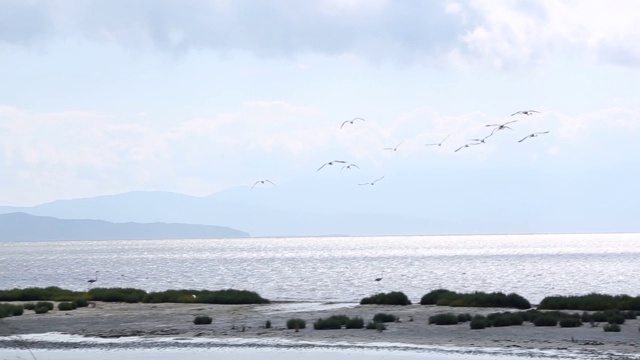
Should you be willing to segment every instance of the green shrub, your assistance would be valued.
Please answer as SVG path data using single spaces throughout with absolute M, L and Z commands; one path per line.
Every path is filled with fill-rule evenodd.
M 461 323 L 467 322 L 472 320 L 472 316 L 468 313 L 464 313 L 466 314 L 459 314 L 457 315 L 458 319 L 458 322 Z
M 345 315 L 333 315 L 328 318 L 330 320 L 338 321 L 341 325 L 347 325 L 345 324 L 349 321 L 349 317 Z
M 470 324 L 470 328 L 474 330 L 479 329 L 485 329 L 487 325 L 487 319 L 482 316 L 476 316 L 471 320 Z
M 306 326 L 306 321 L 302 319 L 296 318 L 291 318 L 293 319 L 289 319 L 286 324 L 287 325 L 287 329 L 304 329 Z
M 558 319 L 554 316 L 548 314 L 544 314 L 544 315 L 539 316 L 534 319 L 533 322 L 535 326 L 557 326 L 558 322 Z
M 87 307 L 88 305 L 88 301 L 82 298 L 77 298 L 79 299 L 75 299 L 73 302 L 77 308 L 82 307 Z
M 362 318 L 356 317 L 348 320 L 345 325 L 346 329 L 362 329 L 364 326 L 364 321 Z
M 490 323 L 491 323 L 491 326 L 496 327 L 502 327 L 518 325 L 522 325 L 523 320 L 522 319 L 522 318 L 515 314 L 499 314 L 499 315 L 492 319 Z
M 40 301 L 36 303 L 35 308 L 41 307 L 45 307 L 49 310 L 53 310 L 54 308 L 54 304 L 51 302 L 44 301 Z
M 627 295 L 614 295 L 616 296 L 594 293 L 577 296 L 554 296 L 546 297 L 540 302 L 539 309 L 554 309 L 558 310 L 567 309 L 594 311 L 600 311 L 612 309 L 629 310 L 640 310 L 640 296 L 634 297 Z
M 603 326 L 604 331 L 607 332 L 620 332 L 621 328 L 619 324 L 607 324 Z
M 453 325 L 458 324 L 458 318 L 456 315 L 449 313 L 445 313 L 447 314 L 440 314 L 434 315 L 429 317 L 429 324 L 444 325 Z
M 608 320 L 608 316 L 603 312 L 599 311 L 591 314 L 591 320 L 595 322 L 607 322 Z
M 212 322 L 212 318 L 208 316 L 196 316 L 194 320 L 193 319 L 194 324 L 198 325 L 205 324 L 211 324 Z
M 394 315 L 386 313 L 376 313 L 373 318 L 373 322 L 385 323 L 388 322 L 395 322 L 398 318 Z
M 567 328 L 580 327 L 582 324 L 581 320 L 576 318 L 571 317 L 567 317 L 567 318 L 560 319 L 559 323 L 560 327 L 565 328 Z
M 0 301 L 35 301 L 40 300 L 63 301 L 69 301 L 82 295 L 82 293 L 63 289 L 53 286 L 44 288 L 34 287 L 22 289 L 0 290 Z
M 532 307 L 529 301 L 519 295 L 514 293 L 506 294 L 499 292 L 488 293 L 482 292 L 477 292 L 465 294 L 442 289 L 438 289 L 424 295 L 421 300 L 421 305 L 426 305 L 435 304 L 439 306 L 468 307 L 502 307 L 522 309 L 527 309 Z
M 621 312 L 621 314 L 625 319 L 629 319 L 629 320 L 633 319 L 637 319 L 637 312 L 632 310 L 628 310 L 630 311 L 625 311 Z
M 363 298 L 360 302 L 361 305 L 366 305 L 370 304 L 377 305 L 411 305 L 411 302 L 405 294 L 401 292 L 392 292 L 388 293 L 381 293 L 373 295 L 372 296 Z
M 43 314 L 48 312 L 49 310 L 49 308 L 45 306 L 36 306 L 34 310 L 36 314 Z
M 24 311 L 24 307 L 21 305 L 17 305 L 5 303 L 4 304 L 0 304 L 0 318 L 8 317 L 13 316 L 18 316 L 22 315 Z
M 343 328 L 342 327 L 342 324 L 340 320 L 335 318 L 331 318 L 325 319 L 319 318 L 313 325 L 315 330 L 339 329 Z
M 93 288 L 88 292 L 91 300 L 96 301 L 113 302 L 117 302 L 136 303 L 141 301 L 146 294 L 145 290 L 141 290 L 132 288 Z
M 613 315 L 608 317 L 608 320 L 607 320 L 609 324 L 620 324 L 618 325 L 624 324 L 626 319 L 625 318 L 623 315 L 619 314 L 615 314 Z
M 35 303 L 26 303 L 23 305 L 24 309 L 29 310 L 34 310 L 35 308 Z
M 378 322 L 372 321 L 367 324 L 366 329 L 382 331 L 387 329 L 385 324 L 381 322 Z
M 76 307 L 75 303 L 71 302 L 60 302 L 58 305 L 58 309 L 62 311 L 68 311 L 76 309 Z
M 267 320 L 265 323 L 265 327 L 266 329 L 270 329 L 272 325 L 270 320 Z
M 168 290 L 160 292 L 152 292 L 141 297 L 141 301 L 147 303 L 165 303 L 169 302 L 176 303 L 197 303 L 220 304 L 258 304 L 269 303 L 269 300 L 263 298 L 255 292 L 243 290 L 229 289 L 225 290 L 212 291 L 208 290 Z

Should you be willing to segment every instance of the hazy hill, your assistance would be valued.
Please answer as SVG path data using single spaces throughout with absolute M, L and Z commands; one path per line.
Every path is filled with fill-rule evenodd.
M 248 233 L 229 228 L 216 226 L 167 223 L 115 223 L 99 220 L 66 220 L 42 216 L 36 216 L 23 213 L 0 214 L 0 241 L 29 241 L 52 240 L 113 240 L 136 239 L 192 239 L 248 237 Z

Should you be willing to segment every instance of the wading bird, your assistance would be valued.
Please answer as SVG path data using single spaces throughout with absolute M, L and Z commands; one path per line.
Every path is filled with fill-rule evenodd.
M 397 151 L 398 147 L 405 141 L 400 142 L 398 145 L 394 146 L 396 147 L 388 148 L 383 148 L 384 150 L 388 150 Z
M 264 184 L 269 183 L 273 185 L 274 186 L 276 186 L 276 184 L 271 181 L 267 179 L 264 180 L 256 181 L 252 187 L 250 188 L 252 189 L 258 184 Z
M 359 167 L 355 164 L 348 164 L 350 165 L 346 165 L 341 168 L 341 172 L 345 169 L 349 170 L 353 168 L 355 168 L 359 169 Z
M 96 271 L 95 274 L 95 279 L 90 279 L 87 281 L 89 284 L 93 284 L 94 282 L 98 281 L 98 275 L 99 271 Z
M 510 115 L 513 116 L 519 114 L 528 115 L 526 116 L 533 115 L 535 113 L 539 113 L 539 111 L 533 110 L 526 110 L 522 111 L 518 111 Z
M 336 164 L 336 163 L 340 163 L 344 164 L 347 162 L 345 161 L 338 160 L 335 160 L 328 162 L 324 164 L 319 168 L 316 170 L 319 171 L 323 168 L 328 165 L 330 166 Z
M 382 178 L 377 179 L 372 182 L 363 183 L 357 184 L 360 185 L 373 185 L 377 182 L 383 179 L 385 176 L 380 177 Z
M 351 120 L 348 120 L 343 122 L 340 128 L 342 128 L 345 124 L 349 123 L 350 124 L 354 124 L 354 121 L 358 120 L 365 121 L 366 121 L 365 119 L 358 117 L 355 118 Z
M 525 140 L 529 138 L 533 138 L 543 134 L 546 134 L 550 132 L 548 131 L 544 131 L 546 132 L 538 132 L 530 134 L 518 141 L 519 143 L 524 141 Z
M 440 142 L 439 143 L 425 144 L 425 146 L 442 146 L 442 144 L 449 136 L 450 138 L 450 134 L 448 135 Z

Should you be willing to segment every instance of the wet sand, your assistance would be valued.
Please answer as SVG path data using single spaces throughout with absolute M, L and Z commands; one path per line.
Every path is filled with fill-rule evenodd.
M 586 324 L 578 328 L 536 327 L 529 323 L 519 326 L 471 330 L 468 323 L 446 326 L 428 325 L 428 317 L 440 313 L 455 313 L 486 314 L 499 311 L 515 311 L 511 309 L 481 308 L 456 308 L 414 305 L 406 306 L 384 306 L 347 304 L 295 303 L 276 303 L 261 305 L 157 304 L 133 304 L 96 302 L 95 306 L 68 311 L 53 310 L 46 314 L 37 315 L 32 311 L 26 311 L 22 316 L 0 319 L 0 349 L 20 346 L 11 335 L 58 333 L 110 339 L 117 338 L 139 337 L 149 341 L 144 342 L 158 347 L 167 339 L 178 340 L 164 343 L 174 346 L 181 340 L 205 339 L 225 341 L 232 340 L 254 345 L 266 344 L 290 347 L 309 346 L 309 342 L 341 347 L 376 346 L 393 343 L 397 346 L 433 346 L 473 353 L 475 349 L 496 349 L 501 353 L 524 354 L 564 352 L 615 359 L 640 359 L 640 320 L 627 320 L 619 333 L 605 333 L 601 325 L 596 327 Z M 335 315 L 359 316 L 367 322 L 377 313 L 389 313 L 399 317 L 399 322 L 387 323 L 387 330 L 381 332 L 365 329 L 313 330 L 313 321 Z M 71 349 L 90 346 L 86 343 L 82 344 L 42 340 L 30 340 L 24 335 L 24 340 L 31 349 Z M 306 320 L 307 327 L 298 331 L 286 329 L 286 320 L 296 317 Z M 128 346 L 139 347 L 143 344 L 103 342 L 90 345 L 101 348 Z M 199 314 L 213 317 L 213 323 L 209 325 L 193 325 L 193 318 Z M 272 329 L 263 328 L 267 320 L 271 321 Z

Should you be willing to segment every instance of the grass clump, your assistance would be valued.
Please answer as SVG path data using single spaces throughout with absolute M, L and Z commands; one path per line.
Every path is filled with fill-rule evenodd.
M 13 316 L 18 316 L 22 315 L 24 311 L 24 307 L 22 305 L 18 305 L 3 303 L 5 304 L 0 304 L 0 318 L 8 317 Z
M 533 322 L 535 326 L 549 326 L 549 327 L 553 326 L 557 326 L 558 322 L 558 318 L 552 315 L 548 314 L 544 314 L 544 315 L 539 316 L 534 319 Z
M 345 324 L 346 329 L 360 329 L 364 328 L 364 321 L 363 319 L 359 317 L 354 317 L 356 318 L 350 318 Z
M 559 310 L 569 309 L 591 311 L 600 311 L 616 309 L 621 310 L 640 310 L 640 296 L 632 297 L 628 295 L 610 295 L 595 293 L 577 296 L 555 296 L 545 297 L 540 303 L 538 308 L 542 309 Z
M 315 330 L 339 329 L 343 328 L 342 327 L 342 324 L 340 320 L 336 318 L 331 318 L 325 319 L 319 318 L 313 325 Z
M 463 313 L 465 314 L 458 314 L 457 316 L 459 324 L 460 323 L 462 323 L 467 322 L 472 320 L 472 316 L 468 313 Z
M 568 317 L 566 318 L 560 319 L 559 322 L 560 327 L 564 328 L 568 328 L 579 327 L 583 324 L 581 320 L 577 318 Z
M 212 322 L 212 318 L 208 316 L 196 316 L 193 322 L 194 322 L 195 325 L 211 324 Z
M 367 324 L 366 329 L 371 330 L 376 330 L 381 332 L 382 331 L 387 329 L 386 325 L 384 323 L 380 322 L 371 321 Z
M 407 295 L 401 292 L 391 292 L 387 293 L 380 293 L 367 297 L 363 298 L 360 302 L 361 305 L 366 305 L 370 304 L 377 305 L 411 305 L 411 301 L 408 299 Z
M 73 300 L 74 305 L 75 303 L 76 308 L 85 307 L 89 306 L 88 305 L 88 301 L 87 300 L 82 298 L 78 298 L 78 299 Z
M 59 287 L 52 286 L 47 288 L 35 287 L 20 289 L 0 290 L 0 301 L 35 301 L 39 300 L 62 301 L 69 301 L 82 296 L 83 293 L 59 288 Z
M 458 318 L 456 315 L 449 313 L 445 313 L 447 314 L 440 314 L 434 315 L 429 317 L 429 324 L 444 325 L 454 325 L 458 324 Z
M 485 329 L 487 326 L 487 321 L 485 317 L 481 315 L 477 315 L 471 320 L 470 324 L 470 328 L 474 330 L 479 329 Z
M 133 288 L 93 288 L 88 292 L 90 300 L 96 301 L 113 302 L 119 302 L 134 303 L 141 302 L 146 293 L 144 290 L 137 289 Z
M 25 303 L 23 306 L 25 310 L 34 310 L 35 308 L 35 303 L 31 303 L 32 302 L 28 303 Z
M 373 318 L 373 322 L 386 323 L 390 322 L 394 322 L 397 320 L 397 316 L 391 314 L 385 313 L 376 313 Z
M 58 305 L 58 309 L 62 311 L 66 311 L 75 310 L 77 307 L 74 302 L 60 302 Z
M 621 328 L 619 324 L 605 324 L 607 325 L 603 326 L 603 330 L 606 332 L 620 332 L 621 330 Z
M 489 326 L 496 327 L 517 326 L 521 325 L 524 321 L 523 317 L 518 313 L 502 312 L 504 313 L 494 313 L 487 315 L 487 321 Z
M 302 319 L 298 318 L 292 318 L 287 321 L 286 326 L 287 324 L 287 329 L 293 329 L 297 330 L 300 329 L 304 329 L 306 326 L 306 321 Z
M 41 307 L 36 306 L 34 310 L 36 314 L 44 314 L 48 312 L 49 310 L 49 308 L 44 306 L 39 306 Z
M 527 309 L 531 308 L 530 302 L 521 296 L 515 293 L 505 294 L 501 292 L 485 293 L 486 292 L 460 293 L 443 289 L 437 289 L 425 294 L 421 299 L 421 305 L 431 305 L 461 307 L 503 307 L 521 309 Z
M 269 300 L 263 298 L 255 292 L 244 290 L 227 289 L 225 290 L 212 291 L 208 290 L 168 290 L 160 292 L 152 292 L 144 296 L 141 301 L 147 303 L 197 303 L 220 304 L 258 304 L 269 303 Z
M 40 301 L 35 304 L 35 308 L 43 307 L 48 309 L 46 310 L 52 310 L 54 309 L 54 305 L 52 302 L 44 301 Z

